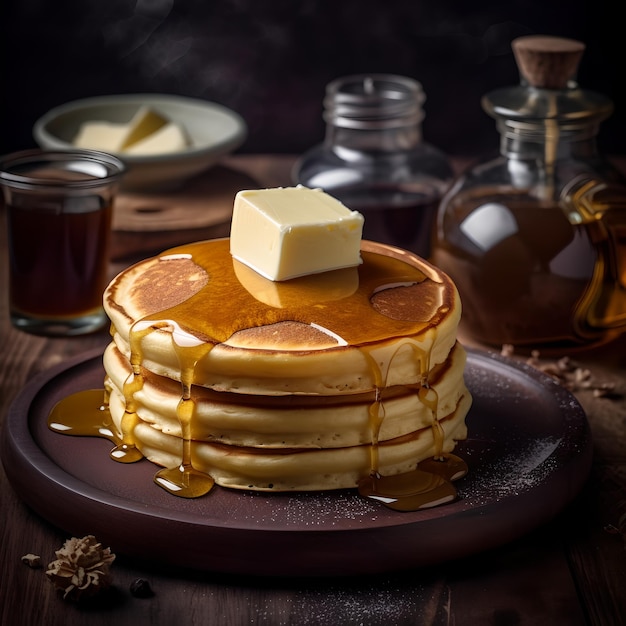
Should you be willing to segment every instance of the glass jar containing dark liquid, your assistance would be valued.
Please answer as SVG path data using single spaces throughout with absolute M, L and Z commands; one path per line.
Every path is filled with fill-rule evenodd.
M 417 253 L 423 257 L 429 257 L 432 226 L 439 201 L 453 179 L 453 172 L 445 154 L 422 140 L 423 104 L 425 97 L 421 84 L 411 78 L 381 74 L 364 74 L 339 78 L 328 84 L 324 101 L 324 118 L 326 122 L 325 141 L 304 154 L 294 166 L 293 181 L 306 187 L 322 189 L 365 217 L 363 238 L 399 246 Z
M 16 328 L 28 332 L 51 336 L 72 336 L 93 332 L 107 325 L 108 320 L 102 305 L 102 295 L 109 279 L 109 254 L 113 205 L 121 178 L 127 169 L 124 163 L 112 155 L 88 150 L 43 150 L 33 149 L 6 155 L 0 159 L 0 185 L 6 209 L 9 256 L 9 304 L 11 321 Z
M 440 203 L 433 244 L 433 261 L 456 282 L 463 304 L 462 332 L 469 338 L 496 346 L 507 344 L 534 349 L 554 350 L 605 343 L 626 330 L 626 184 L 621 174 L 599 155 L 595 141 L 600 123 L 612 113 L 612 102 L 603 95 L 581 89 L 573 78 L 585 46 L 580 42 L 559 38 L 530 36 L 514 40 L 512 45 L 522 78 L 519 86 L 494 91 L 483 97 L 483 109 L 496 120 L 501 137 L 500 157 L 476 166 L 458 178 Z

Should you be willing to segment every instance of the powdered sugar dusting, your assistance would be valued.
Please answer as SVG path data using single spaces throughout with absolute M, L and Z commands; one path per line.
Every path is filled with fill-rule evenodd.
M 247 501 L 241 511 L 247 511 L 246 518 L 263 526 L 278 522 L 288 527 L 309 528 L 313 530 L 331 528 L 340 521 L 348 519 L 357 522 L 371 523 L 377 521 L 381 505 L 362 497 L 355 491 L 350 491 L 299 493 L 286 497 L 283 493 L 281 498 L 276 501 L 276 508 L 261 518 L 255 512 L 255 501 L 263 500 L 264 509 L 268 495 L 257 492 L 242 492 L 242 498 Z
M 529 442 L 527 446 L 504 454 L 488 463 L 482 463 L 479 470 L 472 473 L 472 479 L 459 485 L 459 492 L 462 498 L 470 499 L 479 504 L 485 501 L 498 501 L 506 497 L 515 496 L 522 492 L 533 488 L 546 479 L 558 466 L 558 459 L 555 453 L 563 439 L 549 437 Z

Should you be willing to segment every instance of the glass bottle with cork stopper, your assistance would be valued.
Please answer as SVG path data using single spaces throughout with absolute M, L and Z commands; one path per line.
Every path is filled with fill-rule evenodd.
M 430 255 L 431 232 L 437 206 L 443 194 L 452 182 L 453 172 L 447 157 L 442 151 L 423 141 L 421 124 L 424 117 L 422 106 L 426 97 L 420 83 L 408 77 L 386 74 L 359 74 L 339 78 L 327 84 L 324 102 L 324 115 L 326 130 L 324 142 L 305 153 L 296 163 L 293 172 L 293 182 L 312 188 L 322 189 L 365 217 L 364 238 L 400 246 L 426 257 Z
M 613 113 L 612 101 L 603 95 L 580 88 L 574 76 L 586 46 L 575 40 L 545 36 L 527 36 L 511 42 L 521 78 L 518 86 L 496 90 L 483 96 L 482 108 L 496 120 L 501 139 L 499 157 L 470 169 L 456 180 L 440 204 L 433 240 L 433 262 L 451 276 L 458 288 L 464 305 L 461 332 L 469 339 L 497 346 L 505 344 L 549 351 L 607 343 L 626 330 L 626 184 L 619 171 L 599 154 L 596 143 L 600 123 Z

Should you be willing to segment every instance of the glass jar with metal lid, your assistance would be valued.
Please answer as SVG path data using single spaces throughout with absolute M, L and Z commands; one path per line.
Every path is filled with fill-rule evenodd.
M 454 176 L 446 154 L 422 140 L 424 91 L 420 83 L 408 77 L 384 74 L 362 74 L 338 78 L 327 85 L 324 106 L 326 133 L 324 141 L 307 152 L 298 160 L 293 171 L 294 182 L 312 188 L 320 188 L 338 199 L 351 209 L 360 211 L 365 217 L 364 238 L 401 246 L 425 257 L 429 257 L 432 225 L 438 203 Z

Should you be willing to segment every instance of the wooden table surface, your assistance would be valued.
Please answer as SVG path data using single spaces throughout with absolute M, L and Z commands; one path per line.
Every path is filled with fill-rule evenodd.
M 0 624 L 9 626 L 43 624 L 47 626 L 163 624 L 243 624 L 483 625 L 503 626 L 578 625 L 608 626 L 626 622 L 626 337 L 611 346 L 572 356 L 581 367 L 589 369 L 595 380 L 614 385 L 614 393 L 603 398 L 584 388 L 574 392 L 587 414 L 593 436 L 594 456 L 590 478 L 579 496 L 552 521 L 509 544 L 472 557 L 415 570 L 360 577 L 306 579 L 235 576 L 159 567 L 118 555 L 113 565 L 114 588 L 95 603 L 75 604 L 60 599 L 45 574 L 45 567 L 69 536 L 31 511 L 14 491 L 3 470 L 0 474 Z M 117 217 L 111 273 L 116 272 L 133 261 L 174 244 L 227 233 L 228 219 L 206 219 L 206 211 L 228 213 L 235 191 L 248 185 L 267 186 L 289 185 L 290 156 L 231 156 L 214 172 L 201 177 L 185 196 L 122 197 Z M 109 339 L 107 330 L 84 338 L 50 339 L 25 334 L 10 327 L 7 302 L 7 246 L 3 213 L 0 241 L 0 417 L 3 421 L 14 398 L 34 375 L 84 352 L 106 346 Z M 130 594 L 131 583 L 138 578 L 148 580 L 155 595 L 141 599 Z M 30 553 L 41 555 L 44 569 L 33 569 L 22 563 L 21 556 Z

